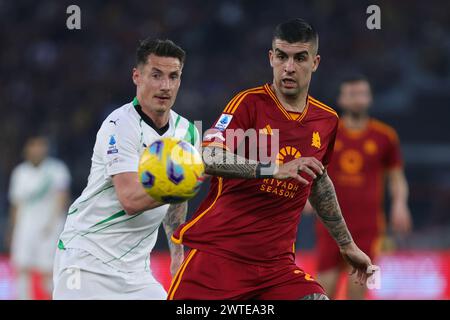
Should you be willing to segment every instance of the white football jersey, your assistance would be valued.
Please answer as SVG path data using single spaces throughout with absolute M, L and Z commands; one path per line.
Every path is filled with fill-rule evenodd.
M 13 262 L 17 267 L 38 269 L 42 271 L 51 271 L 57 239 L 63 224 L 63 212 L 57 212 L 63 210 L 60 206 L 58 193 L 68 191 L 70 183 L 70 174 L 65 164 L 57 159 L 47 158 L 37 166 L 25 161 L 18 166 L 12 171 L 9 193 L 9 200 L 17 209 L 11 247 L 11 257 Z
M 17 224 L 16 228 L 24 229 L 28 232 L 40 232 L 46 229 L 46 227 L 55 223 L 54 219 L 61 216 L 60 213 L 54 213 L 58 208 L 58 200 L 57 195 L 59 191 L 67 191 L 70 183 L 70 175 L 66 166 L 62 161 L 52 158 L 46 158 L 37 167 L 28 162 L 24 162 L 18 165 L 12 172 L 9 193 L 9 201 L 17 207 Z
M 69 209 L 65 227 L 58 244 L 58 249 L 72 248 L 83 249 L 115 268 L 129 272 L 149 271 L 150 253 L 156 243 L 159 227 L 168 209 L 168 205 L 163 206 L 130 216 L 126 214 L 117 197 L 112 181 L 113 175 L 125 172 L 137 172 L 140 156 L 144 149 L 157 139 L 164 137 L 176 137 L 184 140 L 199 148 L 199 132 L 193 124 L 173 111 L 170 111 L 169 128 L 164 134 L 160 135 L 153 129 L 145 115 L 137 110 L 138 102 L 136 98 L 130 103 L 126 104 L 112 112 L 102 124 L 97 134 L 92 160 L 92 164 L 87 186 L 77 200 L 73 203 Z

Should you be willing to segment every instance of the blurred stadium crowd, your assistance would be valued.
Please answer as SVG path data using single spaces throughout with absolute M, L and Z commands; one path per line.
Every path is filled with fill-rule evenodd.
M 399 246 L 406 248 L 450 248 L 450 38 L 450 2 L 437 0 L 435 5 L 421 1 L 377 1 L 382 13 L 381 30 L 367 30 L 366 25 L 368 2 L 320 0 L 316 1 L 189 1 L 160 0 L 150 1 L 76 1 L 81 10 L 81 30 L 69 31 L 66 27 L 68 1 L 0 1 L 0 133 L 0 240 L 4 237 L 8 216 L 7 193 L 11 169 L 22 160 L 22 149 L 25 138 L 37 132 L 48 134 L 52 143 L 52 154 L 66 162 L 73 176 L 72 195 L 77 197 L 85 186 L 96 132 L 106 115 L 134 97 L 135 89 L 131 79 L 131 70 L 134 64 L 134 53 L 138 40 L 149 36 L 172 39 L 188 51 L 181 89 L 175 106 L 176 111 L 192 120 L 202 120 L 204 130 L 211 124 L 229 99 L 239 90 L 272 81 L 267 55 L 273 28 L 279 22 L 292 17 L 303 17 L 317 27 L 320 37 L 321 66 L 313 78 L 311 93 L 333 107 L 339 78 L 350 72 L 365 73 L 372 82 L 376 99 L 371 114 L 397 128 L 403 147 L 406 172 L 411 187 L 410 204 L 414 222 L 414 233 L 406 239 L 399 239 Z M 301 229 L 306 247 L 314 228 L 306 227 Z M 204 195 L 204 191 L 190 206 L 195 207 Z M 0 253 L 9 249 L 0 244 Z

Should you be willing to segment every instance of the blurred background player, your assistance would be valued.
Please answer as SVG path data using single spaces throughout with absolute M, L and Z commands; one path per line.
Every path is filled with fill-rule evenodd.
M 147 195 L 138 178 L 138 164 L 142 151 L 153 142 L 162 137 L 174 137 L 185 140 L 198 147 L 198 133 L 193 124 L 172 110 L 181 82 L 181 76 L 185 58 L 185 51 L 170 40 L 157 40 L 149 38 L 140 42 L 136 54 L 136 64 L 131 76 L 136 87 L 136 97 L 107 116 L 98 131 L 93 153 L 91 170 L 86 187 L 79 198 L 71 205 L 64 230 L 60 237 L 56 256 L 54 277 L 55 289 L 53 295 L 54 299 L 166 299 L 166 293 L 161 284 L 154 278 L 150 265 L 150 254 L 157 240 L 158 230 L 162 222 L 169 240 L 176 228 L 186 220 L 187 202 L 178 204 L 162 205 Z M 171 261 L 171 274 L 175 274 L 184 258 L 183 246 L 170 243 Z M 75 271 L 79 276 L 79 287 L 69 287 L 68 282 Z
M 341 81 L 337 104 L 342 110 L 343 114 L 340 120 L 335 146 L 334 157 L 329 167 L 328 172 L 334 183 L 339 202 L 349 229 L 359 247 L 374 260 L 379 252 L 385 230 L 383 207 L 384 189 L 386 177 L 391 202 L 390 219 L 390 225 L 393 232 L 400 234 L 405 234 L 409 232 L 412 224 L 407 202 L 408 198 L 408 187 L 403 168 L 399 140 L 394 129 L 378 120 L 369 116 L 368 112 L 372 102 L 371 88 L 368 80 L 364 76 L 356 75 Z M 337 249 L 333 240 L 321 223 L 317 222 L 316 228 L 318 240 L 318 279 L 330 297 L 335 297 L 338 282 L 341 272 L 346 270 L 346 266 Z M 347 298 L 354 299 L 364 299 L 367 287 L 355 283 L 354 278 L 348 277 Z
M 31 283 L 32 270 L 41 274 L 45 290 L 50 297 L 52 286 L 52 272 L 54 255 L 58 237 L 64 222 L 64 213 L 67 208 L 69 197 L 70 174 L 65 164 L 59 160 L 48 156 L 49 143 L 44 136 L 33 136 L 27 140 L 24 149 L 25 161 L 17 166 L 12 173 L 9 192 L 10 204 L 10 215 L 12 231 L 11 248 L 11 259 L 16 271 L 17 279 L 17 298 L 22 299 L 33 299 Z

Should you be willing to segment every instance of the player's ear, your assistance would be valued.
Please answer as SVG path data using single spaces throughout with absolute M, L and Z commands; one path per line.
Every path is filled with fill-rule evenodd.
M 133 67 L 132 77 L 134 84 L 137 85 L 139 84 L 139 80 L 140 74 L 139 69 L 135 67 L 134 69 Z
M 269 50 L 269 58 L 270 66 L 273 67 L 273 50 Z
M 313 59 L 313 67 L 312 71 L 315 72 L 317 69 L 319 65 L 321 58 L 321 56 L 317 54 Z

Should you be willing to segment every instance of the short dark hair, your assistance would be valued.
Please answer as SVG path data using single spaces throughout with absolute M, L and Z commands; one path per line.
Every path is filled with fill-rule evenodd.
M 359 73 L 356 73 L 352 74 L 348 74 L 343 76 L 340 81 L 340 86 L 342 86 L 344 84 L 359 82 L 366 82 L 370 84 L 369 80 L 368 79 L 365 75 Z
M 312 42 L 316 45 L 318 50 L 318 39 L 319 37 L 317 31 L 313 28 L 311 24 L 300 18 L 296 18 L 279 24 L 276 27 L 273 33 L 273 40 L 278 39 L 285 41 L 289 43 L 301 42 L 303 43 Z
M 342 92 L 342 89 L 343 85 L 347 84 L 351 84 L 359 82 L 364 82 L 368 83 L 370 89 L 371 85 L 370 82 L 367 77 L 363 74 L 359 73 L 347 73 L 340 77 L 336 83 L 338 84 L 338 85 L 335 92 L 337 98 Z
M 141 41 L 137 49 L 136 54 L 136 65 L 143 65 L 147 63 L 148 56 L 151 54 L 162 57 L 171 57 L 178 58 L 181 64 L 183 65 L 185 60 L 186 54 L 184 50 L 180 46 L 176 45 L 173 41 L 167 39 L 165 40 L 147 38 L 147 39 Z

